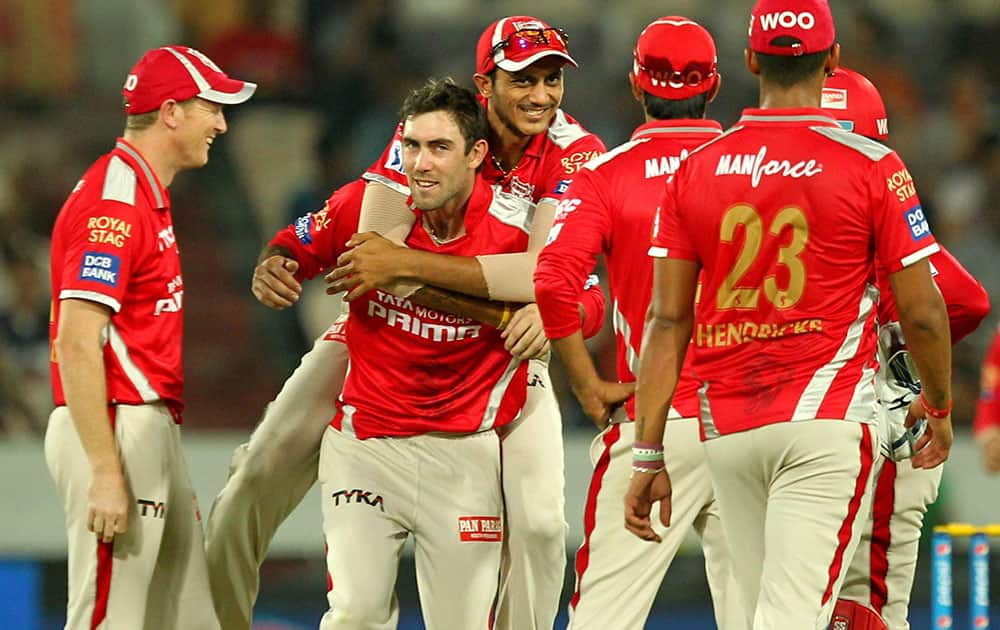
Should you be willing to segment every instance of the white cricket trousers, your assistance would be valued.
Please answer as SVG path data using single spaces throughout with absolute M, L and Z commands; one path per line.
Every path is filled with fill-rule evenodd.
M 259 568 L 276 531 L 316 481 L 321 437 L 335 413 L 334 402 L 341 391 L 347 370 L 348 355 L 341 331 L 346 318 L 341 318 L 317 340 L 268 407 L 249 441 L 234 452 L 226 485 L 214 501 L 206 526 L 206 546 L 213 596 L 223 630 L 249 630 L 259 587 Z M 529 363 L 527 401 L 517 421 L 503 431 L 503 482 L 507 516 L 499 601 L 494 628 L 498 630 L 550 630 L 557 615 L 565 568 L 564 464 L 561 419 L 545 361 L 534 360 Z
M 411 437 L 357 439 L 330 427 L 325 432 L 320 453 L 319 478 L 322 488 L 323 529 L 326 542 L 330 610 L 321 618 L 320 630 L 395 630 L 399 611 L 395 588 L 399 562 L 407 536 L 413 535 L 418 591 L 426 630 L 488 630 L 491 626 L 492 609 L 497 590 L 503 532 L 499 437 L 492 431 L 462 435 L 428 434 Z
M 635 429 L 633 421 L 612 424 L 593 440 L 590 451 L 594 468 L 584 513 L 584 540 L 576 555 L 576 588 L 569 605 L 569 630 L 640 630 L 644 628 L 652 604 L 671 563 L 689 530 L 693 528 L 701 540 L 717 626 L 721 630 L 742 630 L 746 628 L 739 594 L 730 565 L 730 555 L 699 436 L 699 424 L 696 418 L 669 420 L 665 433 L 665 459 L 672 485 L 672 511 L 670 527 L 663 527 L 658 518 L 658 507 L 654 505 L 652 526 L 663 541 L 659 544 L 642 541 L 624 527 L 624 498 L 630 480 Z
M 909 630 L 908 609 L 919 553 L 919 542 L 924 519 L 928 506 L 936 500 L 943 472 L 943 465 L 927 470 L 913 468 L 911 460 L 907 459 L 897 463 L 884 459 L 876 479 L 872 509 L 864 529 L 861 541 L 850 565 L 839 597 L 868 605 L 881 615 L 890 630 Z
M 59 406 L 51 414 L 45 440 L 46 460 L 64 507 L 68 539 L 68 581 L 67 630 L 214 630 L 220 628 L 211 601 L 199 509 L 181 449 L 180 428 L 162 403 L 133 406 L 120 405 L 112 408 L 114 431 L 131 500 L 126 533 L 116 535 L 112 543 L 99 543 L 95 534 L 87 530 L 88 493 L 92 476 L 90 465 L 67 407 Z
M 878 435 L 872 426 L 844 420 L 811 420 L 773 424 L 708 440 L 704 447 L 732 557 L 734 576 L 741 590 L 747 626 L 756 630 L 826 630 L 847 568 L 858 543 L 871 500 L 874 457 L 878 452 Z

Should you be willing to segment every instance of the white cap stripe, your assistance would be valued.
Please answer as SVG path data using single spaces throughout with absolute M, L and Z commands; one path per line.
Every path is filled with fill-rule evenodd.
M 211 85 L 189 59 L 187 59 L 184 55 L 169 47 L 164 47 L 163 50 L 166 50 L 178 59 L 185 68 L 198 87 L 200 92 L 211 91 Z

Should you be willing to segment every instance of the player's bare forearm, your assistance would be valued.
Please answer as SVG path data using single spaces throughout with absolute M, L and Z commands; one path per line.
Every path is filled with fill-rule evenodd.
M 426 286 L 419 289 L 408 298 L 413 302 L 429 308 L 461 317 L 470 318 L 502 330 L 509 322 L 514 311 L 524 305 L 492 301 L 463 294 L 431 286 Z
M 692 332 L 694 315 L 694 299 L 699 268 L 693 263 L 681 260 L 659 259 L 654 262 L 653 294 L 642 341 L 636 397 L 636 442 L 658 443 L 662 442 L 665 425 L 674 391 L 676 387 Z
M 612 411 L 629 397 L 634 390 L 634 383 L 615 383 L 604 381 L 598 374 L 584 342 L 582 331 L 578 330 L 560 339 L 552 340 L 552 344 L 566 370 L 571 386 L 584 412 L 600 431 L 607 426 Z
M 940 293 L 931 276 L 929 266 L 926 261 L 921 261 L 892 274 L 889 278 L 896 301 L 901 327 L 913 360 L 920 376 L 924 398 L 933 406 L 941 409 L 951 403 L 951 342 L 947 309 Z

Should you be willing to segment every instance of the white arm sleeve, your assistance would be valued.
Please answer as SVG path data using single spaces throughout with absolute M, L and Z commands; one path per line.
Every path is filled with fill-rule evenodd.
M 373 231 L 392 241 L 405 246 L 404 242 L 415 222 L 415 215 L 406 204 L 406 196 L 378 182 L 369 181 L 366 185 L 362 201 L 358 229 L 360 233 Z M 407 281 L 398 281 L 386 289 L 391 293 L 400 297 L 408 297 L 424 285 Z
M 536 206 L 532 220 L 527 251 L 518 253 L 485 255 L 477 256 L 487 285 L 490 299 L 499 301 L 534 302 L 535 298 L 533 277 L 538 254 L 544 246 L 554 221 L 555 205 L 545 200 Z

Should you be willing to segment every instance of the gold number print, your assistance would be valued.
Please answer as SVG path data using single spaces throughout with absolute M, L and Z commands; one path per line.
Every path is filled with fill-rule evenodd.
M 736 308 L 756 308 L 759 298 L 759 288 L 736 288 L 737 283 L 750 267 L 757 255 L 761 245 L 763 228 L 761 218 L 753 207 L 743 204 L 732 206 L 722 218 L 720 240 L 725 243 L 732 243 L 735 237 L 736 227 L 742 225 L 744 229 L 744 243 L 735 263 L 717 291 L 717 309 L 722 310 Z
M 744 243 L 734 264 L 718 289 L 717 298 L 717 309 L 724 310 L 733 308 L 752 309 L 758 306 L 760 287 L 737 287 L 739 282 L 757 258 L 763 240 L 763 221 L 754 207 L 740 203 L 730 208 L 722 218 L 720 233 L 720 240 L 724 243 L 733 243 L 737 226 L 744 226 Z M 769 229 L 769 234 L 779 237 L 786 227 L 791 226 L 792 230 L 791 242 L 779 248 L 777 264 L 785 266 L 789 271 L 789 284 L 784 290 L 778 286 L 774 271 L 767 275 L 763 283 L 765 297 L 778 309 L 792 308 L 803 296 L 806 280 L 806 272 L 804 264 L 799 256 L 804 250 L 808 240 L 809 231 L 807 219 L 800 208 L 789 206 L 781 210 L 775 217 Z
M 809 234 L 808 224 L 805 216 L 799 208 L 791 206 L 782 209 L 773 219 L 770 232 L 778 238 L 787 225 L 792 227 L 792 235 L 790 243 L 778 250 L 778 263 L 788 268 L 789 272 L 788 288 L 783 289 L 779 288 L 773 272 L 764 279 L 764 291 L 769 301 L 779 309 L 791 308 L 800 300 L 804 291 L 806 276 L 805 266 L 799 256 L 805 248 Z

